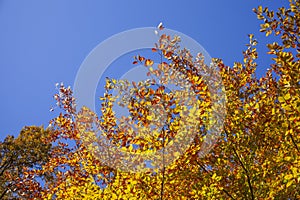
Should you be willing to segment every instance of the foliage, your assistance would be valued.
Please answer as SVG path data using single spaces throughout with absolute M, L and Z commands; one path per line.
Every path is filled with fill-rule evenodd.
M 27 172 L 26 174 L 26 168 L 39 168 L 48 161 L 51 144 L 45 142 L 45 140 L 50 131 L 48 130 L 44 130 L 42 127 L 30 126 L 28 127 L 24 127 L 17 138 L 14 138 L 14 136 L 7 136 L 3 142 L 0 142 L 0 199 L 10 199 L 15 198 L 22 194 L 22 196 L 29 195 L 35 191 L 38 187 L 37 183 L 30 181 L 31 177 Z
M 213 59 L 213 66 L 207 66 L 201 53 L 194 58 L 188 50 L 180 47 L 180 38 L 162 34 L 153 51 L 161 56 L 160 64 L 155 69 L 153 60 L 138 56 L 134 59 L 134 64 L 141 63 L 150 70 L 147 75 L 151 78 L 144 82 L 135 83 L 122 80 L 106 79 L 105 94 L 100 98 L 102 115 L 98 117 L 95 113 L 84 107 L 77 112 L 74 98 L 71 89 L 61 84 L 55 98 L 64 112 L 50 122 L 53 129 L 44 141 L 55 146 L 50 151 L 51 157 L 39 167 L 27 168 L 26 173 L 35 176 L 19 177 L 25 180 L 31 180 L 30 184 L 37 184 L 37 177 L 47 177 L 39 187 L 33 187 L 39 191 L 32 194 L 29 198 L 67 199 L 227 199 L 300 199 L 300 162 L 299 158 L 300 128 L 300 87 L 299 2 L 290 0 L 290 8 L 280 8 L 276 13 L 260 6 L 254 11 L 262 22 L 261 31 L 278 38 L 274 43 L 268 44 L 269 54 L 274 62 L 263 77 L 258 78 L 255 73 L 258 55 L 256 48 L 257 41 L 251 33 L 247 49 L 243 52 L 244 60 L 236 63 L 231 67 L 225 65 L 221 59 Z M 221 104 L 215 105 L 213 100 L 220 100 L 211 90 L 218 86 L 218 82 L 213 87 L 209 87 L 209 77 L 217 78 L 216 70 L 220 73 L 226 94 L 226 116 L 220 137 L 210 136 L 210 130 L 223 119 L 222 116 L 211 121 L 214 111 L 223 109 Z M 117 120 L 112 107 L 117 103 L 128 108 L 130 115 Z M 172 83 L 183 87 L 181 92 L 167 90 L 162 83 Z M 172 145 L 176 147 L 189 143 L 182 151 L 166 148 Z M 145 160 L 155 160 L 153 168 L 145 166 Z M 214 148 L 208 153 L 204 152 L 215 142 Z M 164 27 L 160 24 L 156 33 L 162 32 Z M 118 96 L 112 96 L 113 90 L 119 90 Z M 187 142 L 191 132 L 195 132 L 191 141 Z M 208 136 L 214 142 L 207 143 Z M 154 152 L 159 152 L 158 156 L 153 157 Z

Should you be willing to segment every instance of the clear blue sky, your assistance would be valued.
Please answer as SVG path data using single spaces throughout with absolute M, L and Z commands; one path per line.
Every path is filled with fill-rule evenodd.
M 1 118 L 0 123 L 0 141 L 8 134 L 17 135 L 24 125 L 43 125 L 47 126 L 50 119 L 55 117 L 55 113 L 50 113 L 49 108 L 56 103 L 52 97 L 55 92 L 55 82 L 61 82 L 73 86 L 77 71 L 84 59 L 93 48 L 109 37 L 120 32 L 134 28 L 155 26 L 162 21 L 167 28 L 179 31 L 193 38 L 203 46 L 209 53 L 213 57 L 223 58 L 227 65 L 232 65 L 233 61 L 242 61 L 242 51 L 248 41 L 247 34 L 254 33 L 259 42 L 258 48 L 261 52 L 258 73 L 262 74 L 270 62 L 270 58 L 266 58 L 263 54 L 266 50 L 265 45 L 268 41 L 259 31 L 259 22 L 251 9 L 261 4 L 274 8 L 288 3 L 288 1 L 254 0 L 249 1 L 235 0 L 211 0 L 171 1 L 111 0 L 103 1 L 97 0 L 0 0 L 0 90 L 1 94 L 0 103 Z M 129 65 L 133 60 L 128 60 Z

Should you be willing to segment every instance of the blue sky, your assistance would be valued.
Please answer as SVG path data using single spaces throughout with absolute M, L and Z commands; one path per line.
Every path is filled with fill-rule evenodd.
M 288 1 L 254 0 L 249 1 L 233 0 L 217 0 L 165 1 L 111 0 L 107 1 L 93 0 L 15 0 L 0 0 L 0 89 L 1 93 L 0 104 L 1 115 L 0 124 L 0 140 L 3 140 L 7 134 L 17 135 L 24 125 L 48 125 L 49 120 L 58 113 L 50 113 L 49 108 L 56 103 L 52 97 L 55 93 L 55 82 L 61 82 L 73 86 L 77 72 L 81 64 L 90 51 L 100 43 L 111 36 L 120 32 L 135 28 L 156 26 L 161 20 L 167 28 L 179 31 L 191 37 L 201 44 L 212 57 L 222 58 L 227 65 L 232 65 L 233 61 L 242 61 L 242 51 L 248 41 L 247 34 L 254 33 L 259 42 L 258 49 L 261 53 L 258 61 L 259 65 L 258 74 L 262 74 L 270 63 L 270 58 L 263 55 L 266 50 L 265 46 L 269 39 L 259 32 L 259 22 L 251 9 L 261 4 L 274 8 L 284 5 L 287 5 Z M 132 64 L 132 60 L 128 60 L 128 65 Z

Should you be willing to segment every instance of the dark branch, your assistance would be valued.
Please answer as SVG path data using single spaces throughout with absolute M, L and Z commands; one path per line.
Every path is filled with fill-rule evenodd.
M 291 134 L 289 135 L 294 145 L 298 152 L 299 153 L 300 153 L 299 149 L 292 135 Z
M 251 194 L 251 198 L 252 200 L 256 199 L 254 197 L 253 189 L 251 183 L 251 181 L 248 170 L 246 168 L 238 155 L 235 148 L 233 146 L 233 150 L 235 154 L 238 159 L 238 160 L 242 167 L 245 172 L 245 173 L 247 177 L 247 181 L 250 189 Z
M 233 196 L 231 194 L 230 195 L 228 191 L 223 188 L 221 191 L 222 191 L 229 197 L 231 198 L 229 199 L 235 200 Z M 200 163 L 196 160 L 196 162 L 201 168 L 202 169 L 207 173 L 210 173 L 206 170 L 208 169 L 204 169 L 206 168 Z

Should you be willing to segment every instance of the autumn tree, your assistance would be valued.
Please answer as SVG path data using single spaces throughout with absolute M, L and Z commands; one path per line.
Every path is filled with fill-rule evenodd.
M 258 43 L 253 34 L 249 34 L 249 43 L 243 53 L 244 60 L 234 63 L 232 67 L 227 66 L 221 59 L 213 59 L 211 65 L 207 65 L 202 54 L 194 56 L 188 50 L 180 47 L 180 38 L 163 34 L 163 27 L 159 25 L 160 39 L 153 49 L 161 58 L 157 67 L 153 65 L 154 61 L 139 55 L 135 57 L 134 63 L 140 63 L 149 69 L 148 80 L 136 83 L 124 80 L 106 79 L 105 94 L 101 97 L 101 115 L 98 116 L 88 108 L 84 107 L 77 111 L 74 98 L 71 89 L 60 85 L 55 98 L 63 111 L 60 115 L 51 121 L 53 129 L 46 141 L 54 146 L 51 151 L 51 158 L 38 169 L 27 168 L 27 173 L 39 177 L 47 174 L 51 177 L 45 180 L 35 197 L 53 199 L 214 199 L 300 199 L 300 162 L 299 158 L 300 128 L 300 87 L 299 2 L 290 0 L 290 8 L 280 8 L 275 12 L 261 6 L 253 10 L 262 21 L 261 32 L 265 32 L 267 36 L 273 35 L 276 39 L 273 44 L 268 44 L 268 54 L 274 62 L 261 78 L 256 75 L 258 53 L 256 47 Z M 113 108 L 116 104 L 129 109 L 129 117 L 116 118 Z M 163 85 L 170 83 L 181 86 L 181 91 L 169 90 Z M 226 95 L 225 102 L 222 97 L 223 91 Z M 113 95 L 114 90 L 118 90 L 118 95 Z M 147 166 L 151 160 L 152 167 Z M 216 81 L 220 77 L 222 82 Z
M 28 126 L 23 128 L 17 138 L 14 138 L 14 136 L 7 136 L 2 143 L 0 141 L 0 199 L 10 199 L 17 198 L 21 195 L 23 196 L 27 193 L 31 193 L 37 188 L 31 187 L 35 185 L 33 182 L 25 182 L 21 181 L 29 175 L 25 172 L 24 168 L 34 168 L 39 169 L 44 164 L 48 161 L 51 145 L 50 143 L 46 143 L 45 139 L 50 131 L 46 130 L 42 127 Z

